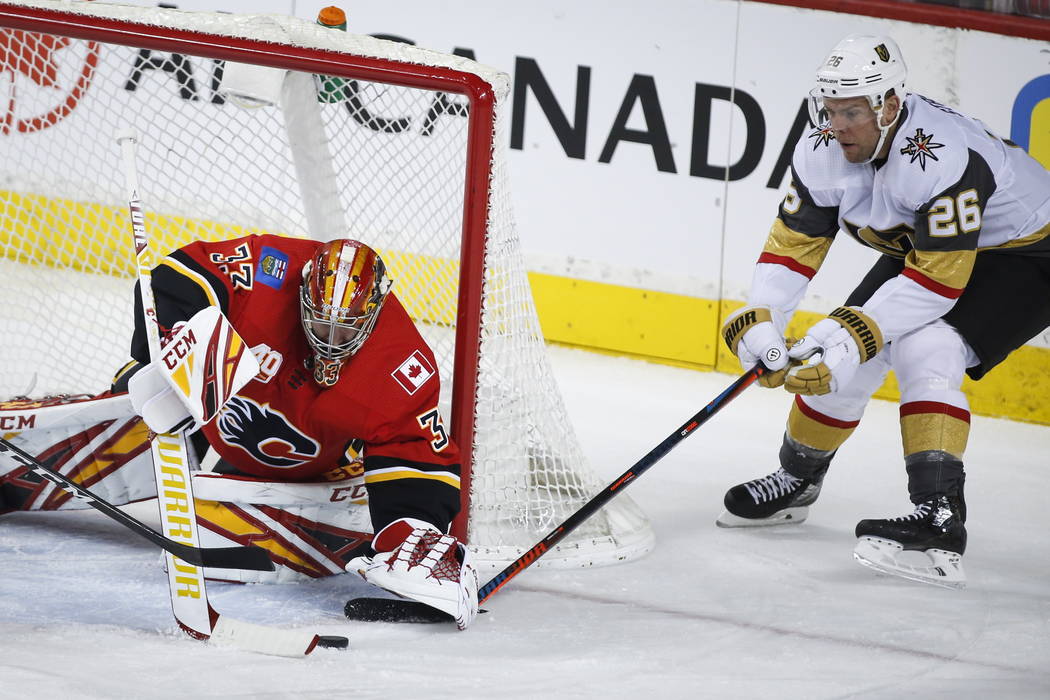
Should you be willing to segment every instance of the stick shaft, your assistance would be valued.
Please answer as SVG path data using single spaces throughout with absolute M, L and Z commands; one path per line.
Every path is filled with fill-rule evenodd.
M 482 603 L 509 581 L 533 563 L 661 459 L 718 411 L 767 371 L 760 363 L 741 376 L 729 387 L 605 488 L 558 526 L 545 537 L 492 579 L 479 590 L 479 602 Z
M 267 654 L 296 657 L 310 654 L 316 646 L 343 648 L 349 645 L 346 638 L 321 636 L 309 631 L 288 630 L 242 622 L 217 613 L 208 602 L 204 573 L 199 566 L 186 565 L 170 551 L 165 554 L 173 614 L 180 627 L 191 637 Z M 163 434 L 153 441 L 152 448 L 161 520 L 188 545 L 199 545 L 186 442 L 184 434 Z M 151 260 L 149 252 L 149 240 L 138 190 L 136 158 L 137 140 L 133 132 L 119 135 L 136 258 L 146 335 L 148 340 L 151 360 L 161 359 L 160 330 L 151 283 Z M 272 569 L 266 550 L 255 548 L 264 556 Z

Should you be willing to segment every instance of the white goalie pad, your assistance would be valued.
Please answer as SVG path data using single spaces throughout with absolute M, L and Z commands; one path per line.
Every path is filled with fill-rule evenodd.
M 899 542 L 868 536 L 860 537 L 854 551 L 854 557 L 857 562 L 866 567 L 878 572 L 924 583 L 958 589 L 965 588 L 966 579 L 961 562 L 962 554 L 940 549 L 930 549 L 923 551 L 904 550 Z
M 214 547 L 253 545 L 265 548 L 276 566 L 273 572 L 248 571 L 206 568 L 205 577 L 212 580 L 260 583 L 292 583 L 344 573 L 346 562 L 368 550 L 373 535 L 361 465 L 357 464 L 343 470 L 347 477 L 332 481 L 305 483 L 266 482 L 248 478 L 202 472 L 193 475 L 192 481 L 201 546 Z
M 126 393 L 99 397 L 56 397 L 37 400 L 16 400 L 0 402 L 0 434 L 17 446 L 112 504 L 119 505 L 154 497 L 156 493 L 147 428 L 135 413 Z M 0 479 L 7 493 L 7 507 L 19 510 L 71 510 L 91 507 L 47 481 L 30 474 L 23 465 L 0 459 Z

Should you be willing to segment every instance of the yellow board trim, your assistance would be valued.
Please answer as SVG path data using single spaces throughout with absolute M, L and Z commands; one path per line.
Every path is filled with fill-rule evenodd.
M 1045 128 L 1050 122 L 1050 99 L 1042 99 L 1033 109 L 1031 117 L 1031 127 L 1029 137 L 1029 147 L 1028 152 L 1046 168 L 1050 170 L 1050 129 Z
M 681 295 L 593 282 L 540 273 L 530 272 L 528 276 L 537 308 L 544 337 L 550 341 L 654 359 L 658 361 L 694 365 L 709 369 L 714 365 L 720 325 L 716 301 Z
M 0 209 L 4 209 L 7 225 L 0 233 L 0 242 L 8 252 L 6 256 L 22 263 L 61 267 L 132 279 L 136 275 L 133 256 L 113 256 L 114 243 L 124 241 L 130 251 L 132 247 L 129 217 L 127 208 L 9 191 L 0 191 Z M 145 225 L 151 239 L 151 250 L 164 254 L 195 240 L 217 241 L 267 232 L 261 229 L 146 212 Z
M 544 336 L 549 341 L 604 353 L 634 357 L 671 365 L 736 374 L 740 372 L 739 362 L 720 341 L 719 332 L 724 319 L 744 302 L 729 300 L 715 300 L 530 272 L 529 277 Z M 130 240 L 130 229 L 125 208 L 0 190 L 0 206 L 18 218 L 0 233 L 0 242 L 10 257 L 23 263 L 67 267 L 129 278 L 136 275 L 131 257 L 121 261 L 112 257 L 112 241 Z M 972 413 L 1050 425 L 1050 349 L 1024 345 L 979 382 L 964 380 L 963 390 L 969 398 Z M 417 285 L 397 285 L 397 295 L 414 319 L 449 323 L 455 320 L 455 299 L 447 299 L 440 318 L 424 317 L 422 298 L 444 285 L 427 285 L 425 279 L 442 282 L 459 276 L 459 262 L 395 251 L 379 251 L 392 276 L 425 275 Z M 157 251 L 171 251 L 195 240 L 216 241 L 253 234 L 281 233 L 217 222 L 198 221 L 176 216 L 147 213 L 146 224 Z M 787 334 L 798 337 L 825 314 L 798 311 L 789 326 Z M 875 397 L 890 400 L 900 400 L 892 372 Z M 500 294 L 500 290 L 490 286 L 490 293 Z

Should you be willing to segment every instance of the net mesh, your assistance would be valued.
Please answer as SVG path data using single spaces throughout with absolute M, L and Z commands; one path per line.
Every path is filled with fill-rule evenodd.
M 132 328 L 133 256 L 115 134 L 129 126 L 139 134 L 139 177 L 153 250 L 167 252 L 195 239 L 220 240 L 259 232 L 326 239 L 347 236 L 365 241 L 382 253 L 399 296 L 436 354 L 443 383 L 442 408 L 446 418 L 456 412 L 451 402 L 467 182 L 476 187 L 468 157 L 471 111 L 464 95 L 349 76 L 325 77 L 294 70 L 277 80 L 238 54 L 235 63 L 194 54 L 192 47 L 176 52 L 0 28 L 0 97 L 7 106 L 0 137 L 0 292 L 4 338 L 0 351 L 0 398 L 103 391 L 127 358 Z M 207 33 L 208 46 L 236 46 L 239 39 L 270 41 L 275 55 L 290 47 L 326 50 L 326 61 L 363 56 L 393 73 L 406 64 L 446 67 L 485 80 L 496 96 L 487 187 L 488 217 L 483 227 L 466 222 L 467 235 L 483 243 L 480 350 L 473 414 L 475 426 L 468 540 L 482 560 L 498 564 L 513 560 L 581 506 L 604 485 L 585 462 L 549 366 L 512 215 L 504 152 L 507 76 L 465 59 L 325 28 L 288 17 L 231 15 L 40 1 L 23 5 L 69 12 L 78 28 L 115 18 L 139 36 L 163 36 L 180 29 Z M 652 534 L 644 515 L 622 495 L 590 520 L 542 563 L 599 563 L 627 558 L 650 549 Z

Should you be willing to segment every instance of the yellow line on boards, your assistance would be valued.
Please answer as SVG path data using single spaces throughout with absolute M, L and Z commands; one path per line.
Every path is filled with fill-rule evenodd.
M 743 303 L 713 300 L 532 272 L 528 274 L 544 337 L 551 342 L 689 368 L 739 374 L 739 364 L 719 340 L 720 321 Z M 113 256 L 113 246 L 130 245 L 130 231 L 125 208 L 0 190 L 0 205 L 8 224 L 0 233 L 0 255 L 25 263 L 83 270 L 111 276 L 134 277 L 131 256 Z M 978 383 L 966 379 L 963 386 L 973 413 L 1050 425 L 1050 349 L 1024 345 Z M 459 273 L 459 262 L 397 251 L 380 251 L 394 278 L 423 276 L 426 283 L 398 286 L 397 294 L 415 319 L 448 324 L 455 320 L 455 299 L 451 296 L 435 307 L 433 298 L 424 298 L 438 289 L 454 289 Z M 147 214 L 147 226 L 157 242 L 155 250 L 162 255 L 193 240 L 219 240 L 268 231 L 253 228 L 158 214 Z M 797 336 L 824 314 L 799 311 L 787 331 Z M 892 373 L 875 397 L 898 401 L 899 392 Z

